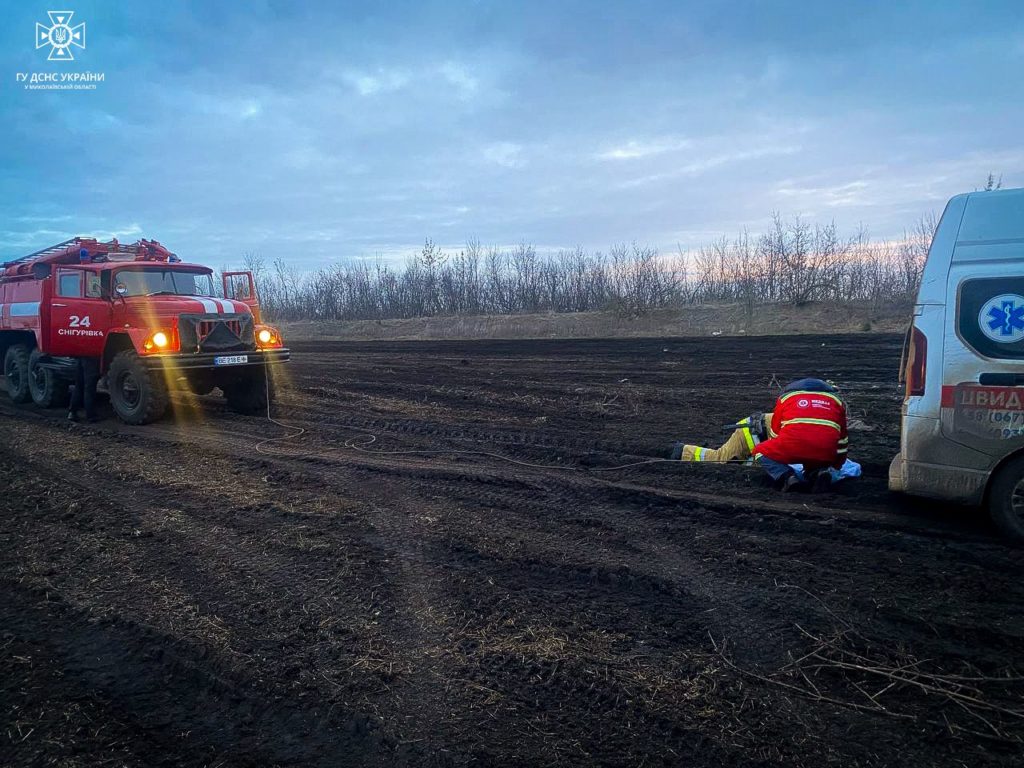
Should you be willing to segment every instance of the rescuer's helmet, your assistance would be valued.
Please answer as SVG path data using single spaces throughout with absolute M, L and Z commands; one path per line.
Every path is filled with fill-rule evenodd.
M 791 382 L 784 387 L 782 393 L 797 391 L 837 393 L 837 389 L 830 383 L 820 379 L 814 378 L 803 378 Z

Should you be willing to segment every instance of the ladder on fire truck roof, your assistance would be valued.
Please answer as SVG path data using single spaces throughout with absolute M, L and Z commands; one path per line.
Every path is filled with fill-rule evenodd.
M 53 246 L 48 247 L 22 257 L 0 264 L 0 268 L 5 268 L 37 259 L 45 256 L 58 254 L 64 252 L 71 245 L 82 241 L 82 237 L 75 237 Z
M 0 270 L 38 260 L 44 260 L 48 257 L 66 254 L 76 245 L 87 244 L 91 250 L 104 255 L 123 253 L 139 256 L 140 254 L 153 255 L 166 254 L 169 260 L 173 260 L 175 256 L 155 241 L 142 239 L 132 244 L 120 244 L 116 238 L 108 242 L 101 242 L 93 238 L 78 236 L 16 259 L 0 264 Z

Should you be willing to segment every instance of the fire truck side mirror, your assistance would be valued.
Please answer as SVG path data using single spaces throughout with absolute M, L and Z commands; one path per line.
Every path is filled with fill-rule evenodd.
M 52 265 L 47 263 L 37 263 L 32 266 L 32 274 L 35 279 L 40 280 L 51 276 L 52 272 Z

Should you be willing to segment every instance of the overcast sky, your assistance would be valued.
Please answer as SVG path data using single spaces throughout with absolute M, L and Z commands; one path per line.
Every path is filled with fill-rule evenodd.
M 488 246 L 530 242 L 545 250 L 578 245 L 595 249 L 630 240 L 674 252 L 745 228 L 758 232 L 774 210 L 852 229 L 863 223 L 874 238 L 895 237 L 953 194 L 981 186 L 989 172 L 1002 174 L 1005 186 L 1024 186 L 1024 13 L 1020 2 L 731 2 L 351 3 L 254 0 L 246 2 L 68 2 L 73 25 L 86 22 L 86 48 L 71 48 L 75 61 L 47 61 L 48 46 L 35 49 L 35 24 L 50 26 L 47 3 L 3 1 L 0 14 L 0 259 L 80 234 L 155 237 L 188 259 L 233 266 L 247 250 L 309 266 L 350 258 L 402 255 L 420 248 L 425 237 L 454 249 L 471 237 Z M 17 73 L 105 73 L 95 91 L 26 91 Z

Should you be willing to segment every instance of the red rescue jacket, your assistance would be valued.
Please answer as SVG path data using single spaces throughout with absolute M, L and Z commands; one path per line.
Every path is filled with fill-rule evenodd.
M 768 428 L 769 438 L 758 444 L 754 451 L 755 456 L 763 456 L 786 464 L 801 463 L 811 467 L 832 466 L 839 469 L 846 459 L 848 444 L 847 424 L 845 407 L 839 396 L 834 393 L 798 390 L 784 393 L 777 399 Z

